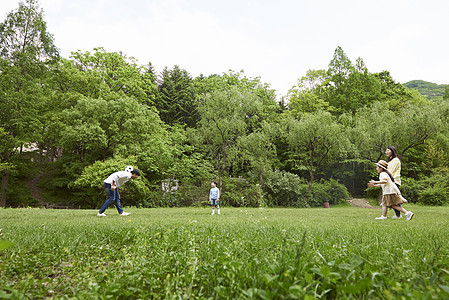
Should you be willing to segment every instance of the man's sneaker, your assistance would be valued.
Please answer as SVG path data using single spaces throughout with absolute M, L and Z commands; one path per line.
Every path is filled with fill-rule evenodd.
M 119 215 L 123 216 L 127 216 L 131 214 L 127 212 L 123 212 Z
M 405 214 L 406 218 L 407 221 L 412 219 L 414 215 L 414 213 L 410 211 L 409 211 Z
M 97 216 L 105 217 L 107 216 L 103 213 L 97 213 Z
M 382 216 L 380 217 L 374 218 L 380 220 L 384 220 L 388 218 L 386 216 Z
M 402 218 L 402 215 L 396 216 L 398 215 L 395 215 L 391 218 L 394 219 L 398 219 Z

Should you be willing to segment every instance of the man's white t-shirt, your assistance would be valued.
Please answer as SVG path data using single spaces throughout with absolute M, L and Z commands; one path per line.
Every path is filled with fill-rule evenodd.
M 113 180 L 115 182 L 115 186 L 118 187 L 124 184 L 131 179 L 131 173 L 126 171 L 117 171 L 119 172 L 112 173 L 108 178 L 104 180 L 104 183 L 112 184 Z

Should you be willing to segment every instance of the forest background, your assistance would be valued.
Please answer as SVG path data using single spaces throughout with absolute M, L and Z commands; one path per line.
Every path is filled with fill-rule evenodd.
M 222 204 L 232 206 L 254 206 L 314 207 L 326 202 L 337 204 L 353 196 L 374 196 L 379 190 L 366 189 L 366 183 L 377 176 L 372 163 L 385 158 L 385 146 L 396 146 L 402 163 L 403 193 L 410 202 L 431 205 L 446 205 L 449 198 L 448 166 L 449 134 L 449 85 L 438 85 L 421 81 L 412 81 L 403 85 L 394 81 L 389 72 L 370 73 L 361 57 L 352 62 L 342 48 L 338 46 L 326 70 L 308 70 L 280 100 L 269 84 L 261 82 L 260 78 L 248 78 L 243 71 L 231 71 L 218 75 L 192 77 L 187 70 L 175 65 L 157 74 L 150 61 L 142 65 L 132 57 L 98 47 L 89 52 L 73 52 L 69 58 L 61 57 L 52 35 L 47 31 L 43 11 L 36 0 L 26 0 L 10 13 L 0 25 L 0 207 L 37 206 L 44 204 L 56 204 L 84 208 L 97 208 L 106 198 L 102 182 L 111 173 L 132 165 L 143 173 L 139 179 L 128 183 L 121 192 L 124 205 L 142 207 L 201 205 L 207 203 L 210 180 L 217 180 L 222 193 Z M 38 182 L 39 200 L 30 193 L 29 182 Z

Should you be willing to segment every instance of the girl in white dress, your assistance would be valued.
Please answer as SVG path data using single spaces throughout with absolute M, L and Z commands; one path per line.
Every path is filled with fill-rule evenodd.
M 368 184 L 368 186 L 373 187 L 382 187 L 382 216 L 375 219 L 383 220 L 388 218 L 386 216 L 388 208 L 393 208 L 405 214 L 407 220 L 411 220 L 414 215 L 411 211 L 407 211 L 400 205 L 406 202 L 405 198 L 403 198 L 398 188 L 394 182 L 394 178 L 388 170 L 388 164 L 385 160 L 381 160 L 376 163 L 376 169 L 379 174 L 379 181 L 371 180 Z

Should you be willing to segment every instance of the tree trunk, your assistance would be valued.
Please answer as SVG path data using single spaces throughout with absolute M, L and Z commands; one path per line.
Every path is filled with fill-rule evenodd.
M 314 179 L 314 173 L 311 171 L 309 171 L 310 179 L 308 187 L 309 189 L 309 194 L 311 194 L 312 190 L 312 186 Z
M 0 189 L 0 207 L 6 207 L 6 191 L 9 181 L 9 172 L 7 171 L 3 171 L 2 173 L 2 177 Z
M 222 180 L 224 172 L 225 172 L 226 164 L 226 149 L 227 151 L 226 142 L 223 147 L 224 150 L 223 151 L 222 160 L 220 161 L 219 168 L 219 186 L 220 190 L 222 188 L 223 180 Z

